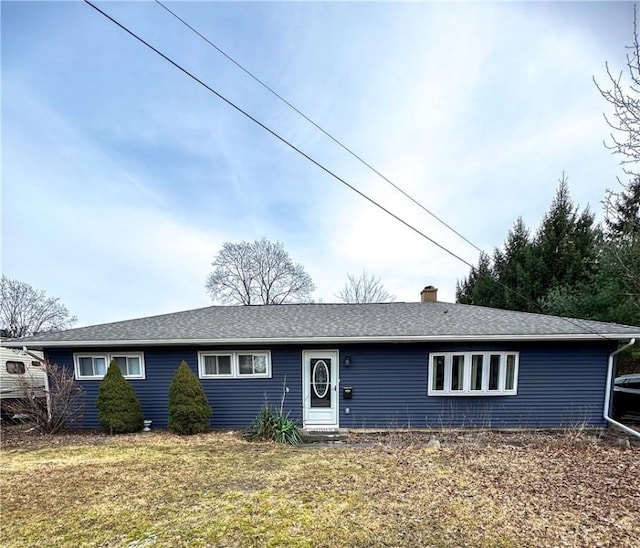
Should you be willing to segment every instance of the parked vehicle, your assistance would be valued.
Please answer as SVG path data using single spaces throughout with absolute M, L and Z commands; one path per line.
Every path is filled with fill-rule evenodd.
M 613 403 L 613 417 L 618 419 L 629 413 L 640 413 L 640 374 L 630 374 L 617 377 L 614 382 Z
M 41 356 L 40 360 L 20 350 L 0 347 L 0 416 L 4 419 L 13 418 L 13 414 L 9 408 L 10 404 L 16 400 L 25 396 L 25 390 L 32 397 L 45 398 L 46 381 L 45 372 L 41 362 L 43 353 L 30 352 L 36 356 Z

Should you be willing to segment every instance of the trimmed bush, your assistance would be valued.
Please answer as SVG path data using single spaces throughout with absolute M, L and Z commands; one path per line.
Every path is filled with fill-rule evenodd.
M 176 371 L 169 387 L 168 428 L 179 434 L 193 434 L 207 432 L 210 428 L 211 409 L 201 384 L 199 380 L 184 360 Z
M 105 376 L 101 382 L 96 403 L 99 413 L 99 423 L 106 432 L 112 434 L 132 432 L 138 431 L 142 428 L 144 419 L 141 406 L 133 387 L 123 376 L 116 362 L 112 360 Z

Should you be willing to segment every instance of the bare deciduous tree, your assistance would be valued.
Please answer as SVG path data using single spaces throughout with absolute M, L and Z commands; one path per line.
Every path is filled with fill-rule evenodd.
M 10 338 L 28 336 L 37 332 L 62 330 L 71 327 L 76 321 L 76 317 L 71 316 L 67 308 L 56 298 L 47 296 L 45 291 L 36 289 L 26 283 L 2 275 L 0 286 L 0 327 L 6 331 L 6 336 Z
M 594 77 L 595 84 L 602 96 L 613 108 L 613 118 L 605 116 L 605 120 L 612 130 L 610 144 L 605 145 L 616 154 L 622 156 L 621 165 L 637 164 L 640 160 L 640 43 L 638 37 L 636 8 L 634 4 L 634 21 L 633 44 L 628 46 L 629 52 L 626 56 L 626 71 L 622 71 L 616 76 L 611 71 L 607 63 L 606 68 L 608 79 L 606 87 L 601 87 Z M 627 83 L 623 78 L 624 72 L 628 73 L 629 82 Z M 625 171 L 630 174 L 634 174 L 634 171 L 625 167 Z
M 255 241 L 235 243 L 226 242 L 212 263 L 214 269 L 207 278 L 206 288 L 213 300 L 224 303 L 248 305 L 255 304 L 283 304 L 295 302 L 309 302 L 315 287 L 311 278 L 302 266 L 293 262 L 280 242 L 272 242 L 264 238 Z
M 364 270 L 359 276 L 350 274 L 346 275 L 348 279 L 345 285 L 336 296 L 341 301 L 347 303 L 367 303 L 390 302 L 395 300 L 395 295 L 391 295 L 385 288 L 381 280 L 377 277 Z
M 630 176 L 630 182 L 626 184 L 619 180 L 621 187 L 616 191 L 609 189 L 604 199 L 605 213 L 605 234 L 608 244 L 608 249 L 618 268 L 617 273 L 624 282 L 629 301 L 637 304 L 640 290 L 640 174 L 636 169 L 640 160 L 640 42 L 638 36 L 637 9 L 634 4 L 633 21 L 633 41 L 626 56 L 626 69 L 614 77 L 607 63 L 606 67 L 608 78 L 607 89 L 602 88 L 596 81 L 596 86 L 603 97 L 613 108 L 613 118 L 608 118 L 605 114 L 605 119 L 612 130 L 610 144 L 605 144 L 612 152 L 620 157 L 624 172 Z M 626 71 L 628 82 L 622 77 Z
M 17 379 L 17 398 L 6 401 L 4 405 L 6 413 L 13 416 L 19 416 L 33 424 L 39 430 L 46 433 L 55 433 L 74 426 L 82 416 L 84 410 L 83 403 L 83 391 L 74 378 L 73 369 L 44 361 L 42 365 L 47 378 L 47 382 L 44 388 L 36 383 L 26 374 Z

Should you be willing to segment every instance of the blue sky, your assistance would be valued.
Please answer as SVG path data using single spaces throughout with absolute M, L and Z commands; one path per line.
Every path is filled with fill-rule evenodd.
M 253 124 L 81 2 L 1 2 L 2 43 L 2 272 L 59 297 L 84 325 L 211 305 L 203 284 L 222 242 L 265 238 L 282 241 L 292 258 L 304 265 L 318 287 L 313 298 L 331 303 L 349 274 L 366 270 L 380 277 L 397 300 L 416 301 L 423 286 L 437 285 L 440 300 L 454 301 L 456 280 L 466 276 L 468 268 L 381 212 Z M 632 36 L 633 3 L 368 3 L 170 2 L 168 6 L 374 166 L 484 250 L 500 245 L 518 216 L 535 229 L 548 207 L 564 170 L 575 202 L 601 215 L 601 200 L 623 172 L 603 143 L 609 132 L 601 114 L 608 110 L 591 79 L 605 80 L 605 61 L 619 71 Z M 99 2 L 99 6 L 330 169 L 468 261 L 477 262 L 477 252 L 408 201 L 267 92 L 153 2 Z

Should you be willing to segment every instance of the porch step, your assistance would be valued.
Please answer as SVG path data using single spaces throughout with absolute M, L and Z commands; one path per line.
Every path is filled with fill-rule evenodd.
M 346 441 L 348 438 L 348 429 L 338 429 L 334 428 L 330 429 L 308 428 L 301 429 L 301 438 L 304 443 L 320 443 Z

